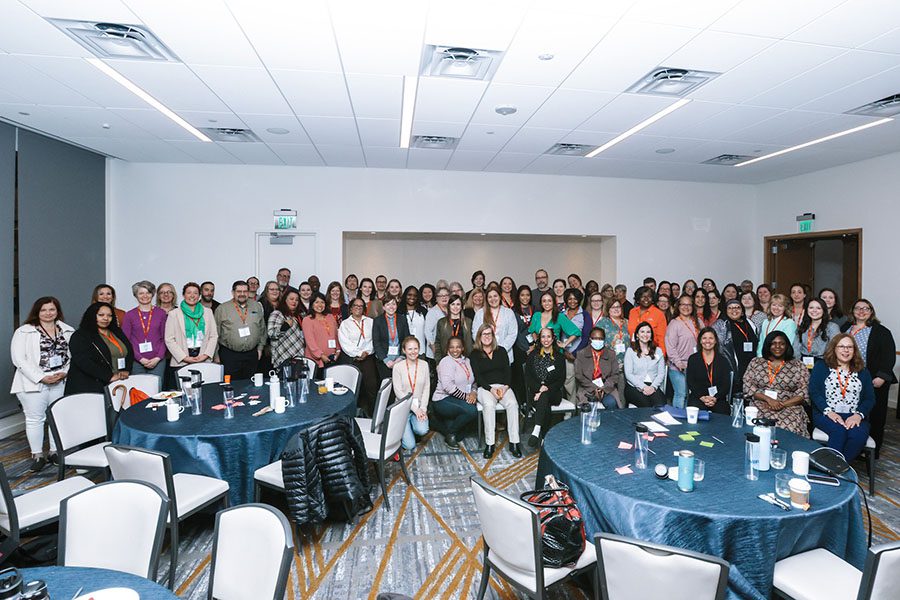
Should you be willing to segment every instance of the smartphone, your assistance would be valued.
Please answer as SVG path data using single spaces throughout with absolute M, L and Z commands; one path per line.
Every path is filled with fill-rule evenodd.
M 807 479 L 810 483 L 814 483 L 832 486 L 836 487 L 840 485 L 839 479 L 833 477 L 813 474 L 808 474 Z

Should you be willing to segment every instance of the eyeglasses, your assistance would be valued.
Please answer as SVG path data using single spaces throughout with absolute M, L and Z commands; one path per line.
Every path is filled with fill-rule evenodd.
M 493 334 L 490 332 L 483 332 L 481 335 L 481 337 L 493 337 Z
M 853 350 L 855 346 L 851 345 L 837 345 L 836 347 L 837 349 L 846 350 Z
M 872 309 L 867 306 L 856 306 L 858 307 L 854 307 L 854 312 L 859 312 L 868 313 L 872 312 Z

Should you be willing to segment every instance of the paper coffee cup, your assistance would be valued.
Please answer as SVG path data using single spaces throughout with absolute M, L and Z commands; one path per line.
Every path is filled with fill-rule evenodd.
M 790 504 L 796 508 L 804 509 L 808 508 L 810 495 L 811 486 L 805 479 L 797 478 L 793 478 L 789 481 L 790 497 Z
M 699 407 L 686 407 L 687 423 L 690 424 L 695 424 L 698 422 L 699 414 Z
M 758 414 L 758 408 L 754 406 L 750 405 L 745 408 L 745 424 L 748 426 L 753 426 L 753 420 L 757 418 Z

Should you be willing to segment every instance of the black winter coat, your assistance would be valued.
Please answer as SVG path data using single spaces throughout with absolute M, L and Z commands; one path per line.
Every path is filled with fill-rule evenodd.
M 66 379 L 65 394 L 69 395 L 77 393 L 102 393 L 112 377 L 113 371 L 109 349 L 95 328 L 93 331 L 78 329 L 73 333 L 69 343 L 71 355 L 71 365 Z M 131 344 L 123 332 L 116 325 L 111 325 L 108 331 L 123 342 L 127 353 L 125 358 L 126 362 L 125 371 L 132 372 L 134 356 Z

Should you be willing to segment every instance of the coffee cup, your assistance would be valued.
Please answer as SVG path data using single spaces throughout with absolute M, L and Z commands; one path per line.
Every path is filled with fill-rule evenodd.
M 802 451 L 794 451 L 792 454 L 792 470 L 794 474 L 803 477 L 807 475 L 809 471 L 809 453 Z
M 793 507 L 805 510 L 809 505 L 810 494 L 811 486 L 807 480 L 799 478 L 793 478 L 789 481 L 790 497 L 790 502 Z
M 282 396 L 280 396 L 275 399 L 275 405 L 274 412 L 277 414 L 281 414 L 285 412 L 286 404 L 286 399 Z
M 333 391 L 334 387 L 334 378 L 330 377 L 326 377 L 325 380 L 325 386 L 327 391 L 329 392 Z
M 699 414 L 699 407 L 686 407 L 687 424 L 695 424 L 698 422 Z
M 261 373 L 257 373 L 252 376 L 252 382 L 255 387 L 261 387 L 263 384 L 263 374 Z
M 753 427 L 753 420 L 758 417 L 758 408 L 752 405 L 748 405 L 744 410 L 745 420 L 745 425 Z
M 167 421 L 172 422 L 178 421 L 180 417 L 180 413 L 184 410 L 184 407 L 179 404 L 170 402 L 166 404 L 166 411 Z

